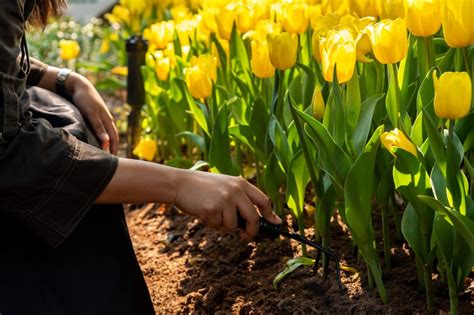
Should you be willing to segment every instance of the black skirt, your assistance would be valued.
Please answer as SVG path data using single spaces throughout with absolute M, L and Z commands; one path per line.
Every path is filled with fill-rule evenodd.
M 81 206 L 77 207 L 77 199 L 90 188 L 73 187 L 77 185 L 88 185 L 87 174 L 82 174 L 86 180 L 82 184 L 74 176 L 74 172 L 68 172 L 69 179 L 64 184 L 72 186 L 65 190 L 56 190 L 35 214 L 26 209 L 8 205 L 2 200 L 0 207 L 0 315 L 59 314 L 154 314 L 153 307 L 146 284 L 135 256 L 127 228 L 122 205 L 93 205 L 93 202 L 80 200 Z M 39 139 L 47 144 L 49 140 L 42 138 L 46 133 L 34 134 L 39 125 L 46 129 L 56 128 L 56 132 L 60 129 L 67 141 L 86 148 L 84 154 L 90 153 L 99 157 L 86 162 L 84 166 L 91 165 L 90 173 L 96 167 L 112 167 L 117 160 L 112 157 L 108 157 L 85 143 L 98 144 L 77 110 L 72 104 L 54 94 L 38 88 L 29 89 L 31 97 L 30 118 L 29 126 L 23 127 L 24 133 L 32 133 L 28 139 Z M 15 204 L 23 202 L 28 205 L 34 197 L 44 201 L 41 196 L 25 191 L 14 191 L 11 200 L 23 195 L 30 200 L 15 200 Z M 114 169 L 102 173 L 106 185 L 113 174 Z M 3 177 L 1 187 L 8 187 L 7 178 Z M 13 178 L 13 181 L 28 182 L 28 178 L 24 179 Z M 25 167 L 42 164 L 31 161 Z M 88 156 L 82 156 L 78 162 L 87 161 Z M 5 192 L 0 192 L 4 200 L 9 200 Z M 73 195 L 75 189 L 79 190 L 79 197 Z M 63 198 L 59 203 L 50 198 Z M 18 169 L 18 177 L 26 171 Z M 42 159 L 42 156 L 32 156 L 31 159 Z M 9 159 L 3 159 L 3 168 Z M 99 193 L 103 187 L 92 190 Z M 15 170 L 10 169 L 8 174 L 14 174 Z M 62 195 L 71 190 L 71 195 Z M 36 190 L 32 183 L 31 190 Z M 89 173 L 90 177 L 94 179 L 94 175 Z M 2 161 L 0 153 L 0 165 Z

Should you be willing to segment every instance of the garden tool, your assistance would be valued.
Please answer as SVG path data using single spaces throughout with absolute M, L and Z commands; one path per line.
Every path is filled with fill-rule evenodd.
M 332 251 L 310 240 L 304 236 L 297 233 L 293 233 L 284 231 L 281 224 L 275 224 L 271 223 L 264 218 L 260 216 L 259 227 L 259 235 L 267 238 L 274 239 L 281 236 L 295 240 L 317 249 L 318 253 L 316 259 L 315 258 L 314 270 L 316 273 L 318 267 L 320 258 L 321 252 L 324 252 L 329 258 L 335 262 L 336 272 L 338 285 L 341 292 L 343 291 L 342 284 L 340 278 L 340 262 L 338 256 Z M 245 230 L 246 223 L 245 219 L 238 214 L 238 226 L 240 229 Z

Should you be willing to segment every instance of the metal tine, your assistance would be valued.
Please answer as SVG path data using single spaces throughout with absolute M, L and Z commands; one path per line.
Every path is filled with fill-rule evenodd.
M 290 233 L 282 231 L 280 231 L 281 235 L 298 241 L 315 248 L 325 253 L 329 256 L 330 259 L 334 260 L 336 269 L 337 280 L 339 288 L 340 291 L 343 292 L 342 281 L 341 283 L 340 274 L 340 264 L 338 256 L 335 253 L 328 249 L 323 247 L 320 245 L 316 243 L 311 241 L 305 237 L 299 234 L 295 233 Z

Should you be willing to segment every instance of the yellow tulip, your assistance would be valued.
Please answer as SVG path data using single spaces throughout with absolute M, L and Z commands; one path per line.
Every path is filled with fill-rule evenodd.
M 321 36 L 321 32 L 319 31 L 313 31 L 312 38 L 312 40 L 313 56 L 316 61 L 321 62 L 320 46 Z
M 380 17 L 382 18 L 380 19 L 388 19 L 405 18 L 407 14 L 407 5 L 406 0 L 382 0 L 381 13 Z
M 323 75 L 326 81 L 333 82 L 333 74 L 335 65 L 337 64 L 337 76 L 339 84 L 349 81 L 353 75 L 356 61 L 356 47 L 354 39 L 350 31 L 346 29 L 338 31 L 331 30 L 326 38 L 321 39 L 319 48 L 321 57 Z
M 270 34 L 276 34 L 280 33 L 281 29 L 280 25 L 269 20 L 260 20 L 262 21 L 258 21 L 254 31 L 253 29 L 245 34 L 244 34 L 243 38 L 245 39 L 249 38 L 255 40 L 266 41 L 267 39 L 267 35 Z
M 209 97 L 212 93 L 212 80 L 202 68 L 198 66 L 193 67 L 185 69 L 185 77 L 188 88 L 192 96 L 196 98 L 204 98 Z
M 120 5 L 115 5 L 112 10 L 112 14 L 106 14 L 106 18 L 109 22 L 114 23 L 120 24 L 125 23 L 123 24 L 129 25 L 130 23 L 130 13 L 128 9 Z
M 190 61 L 192 67 L 197 66 L 201 68 L 213 81 L 217 81 L 217 69 L 215 60 L 213 56 L 206 54 L 205 55 L 201 55 L 197 57 L 193 56 Z
M 128 74 L 128 67 L 124 66 L 117 66 L 111 69 L 111 71 L 112 74 L 123 76 L 127 76 Z
M 381 5 L 380 0 L 350 0 L 349 3 L 349 7 L 351 11 L 352 12 L 356 13 L 358 17 L 372 16 L 375 17 L 380 15 L 381 11 Z
M 342 15 L 349 13 L 349 4 L 348 0 L 322 0 L 321 5 L 322 3 L 322 11 L 323 15 L 331 14 Z
M 189 45 L 190 45 L 190 38 L 193 38 L 194 35 L 199 22 L 195 19 L 186 19 L 175 25 L 175 28 L 182 46 Z
M 134 147 L 133 154 L 135 155 L 142 159 L 144 159 L 148 161 L 153 161 L 157 151 L 157 145 L 156 141 L 148 138 L 141 138 L 139 142 L 135 148 Z
M 458 119 L 464 117 L 470 112 L 471 108 L 472 89 L 471 80 L 467 72 L 445 72 L 438 78 L 435 70 L 433 73 L 434 89 L 435 89 L 434 106 L 435 112 L 438 117 L 446 119 Z
M 441 19 L 443 27 L 444 38 L 449 46 L 459 48 L 466 47 L 474 44 L 474 20 L 473 16 L 474 8 L 474 0 L 442 0 L 441 9 Z
M 217 32 L 216 14 L 216 10 L 207 9 L 207 10 L 200 11 L 201 20 L 205 29 L 206 29 L 210 32 Z
M 441 26 L 440 9 L 440 0 L 408 0 L 408 4 L 407 25 L 409 31 L 415 35 L 425 37 L 433 35 L 438 32 Z
M 299 34 L 305 32 L 308 27 L 309 23 L 308 8 L 307 4 L 303 3 L 288 3 L 283 6 L 282 10 L 283 16 L 283 27 L 286 32 Z
M 384 132 L 381 136 L 381 141 L 384 146 L 391 154 L 395 156 L 392 150 L 394 148 L 399 148 L 416 156 L 417 156 L 417 149 L 415 145 L 407 138 L 403 132 L 396 128 L 389 132 Z
M 108 39 L 104 39 L 101 44 L 101 45 L 99 49 L 99 54 L 102 55 L 103 55 L 110 51 L 110 43 Z
M 379 22 L 374 25 L 369 27 L 369 31 L 372 49 L 377 60 L 384 64 L 394 64 L 399 62 L 407 55 L 408 43 L 406 21 L 398 17 L 396 20 L 391 20 L 387 19 Z
M 219 11 L 216 15 L 216 20 L 218 33 L 221 38 L 228 40 L 232 39 L 231 38 L 232 29 L 235 17 L 235 12 L 233 9 L 225 8 Z
M 284 70 L 293 67 L 296 62 L 298 45 L 298 38 L 296 34 L 290 34 L 286 32 L 283 32 L 279 34 L 269 34 L 267 37 L 270 59 L 272 63 L 277 69 Z
M 164 21 L 158 23 L 152 24 L 149 28 L 145 29 L 143 34 L 145 39 L 149 41 L 150 46 L 150 50 L 161 49 L 166 48 L 167 44 L 173 40 L 174 32 L 174 21 Z
M 160 81 L 166 81 L 168 78 L 170 72 L 171 66 L 171 61 L 169 57 L 166 57 L 164 52 L 160 50 L 161 51 L 157 51 L 153 54 L 154 58 L 154 66 L 155 72 L 158 77 Z
M 131 14 L 138 15 L 144 13 L 145 10 L 147 6 L 147 2 L 146 1 L 128 0 L 120 0 L 120 3 L 121 5 L 129 10 Z
M 245 33 L 255 28 L 257 21 L 254 8 L 243 4 L 241 4 L 235 8 L 235 17 L 237 29 L 242 33 Z
M 190 12 L 188 7 L 183 4 L 178 4 L 174 6 L 169 10 L 173 19 L 174 20 L 178 22 L 179 22 L 188 18 L 189 18 Z
M 252 40 L 251 45 L 251 50 L 252 54 L 251 61 L 252 72 L 259 78 L 268 78 L 273 76 L 275 72 L 275 68 L 272 64 L 269 57 L 269 50 L 266 41 Z
M 321 18 L 322 14 L 322 8 L 321 4 L 316 4 L 318 5 L 313 5 L 309 6 L 308 10 L 308 14 L 310 19 L 310 24 L 313 29 L 315 29 L 317 24 L 317 21 Z
M 77 41 L 73 40 L 64 40 L 64 39 L 59 42 L 60 54 L 60 58 L 65 61 L 76 59 L 79 55 L 81 50 L 79 45 Z
M 325 110 L 325 103 L 322 94 L 321 90 L 319 87 L 315 87 L 312 98 L 312 111 L 313 117 L 314 117 L 319 120 L 322 120 L 324 116 Z

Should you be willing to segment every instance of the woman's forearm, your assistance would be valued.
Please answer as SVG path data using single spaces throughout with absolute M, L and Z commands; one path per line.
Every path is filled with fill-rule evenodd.
M 281 220 L 272 210 L 271 202 L 267 196 L 257 188 L 242 178 L 225 175 L 179 169 L 148 162 L 126 159 L 119 159 L 118 169 L 111 181 L 97 200 L 97 203 L 139 203 L 154 202 L 174 204 L 186 213 L 198 217 L 208 226 L 223 231 L 235 230 L 238 225 L 237 213 L 246 220 L 246 226 L 242 238 L 252 238 L 258 232 L 260 216 L 261 215 L 274 224 L 280 224 Z

